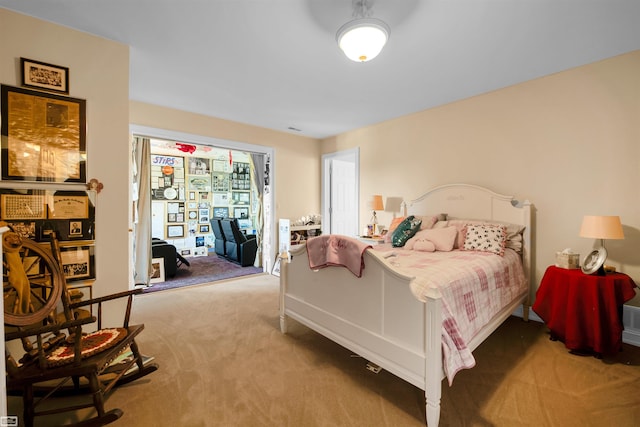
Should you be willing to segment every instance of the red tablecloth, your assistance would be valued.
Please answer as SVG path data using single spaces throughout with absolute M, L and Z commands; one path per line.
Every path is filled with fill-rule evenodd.
M 629 276 L 619 273 L 610 273 L 603 276 L 587 275 L 578 269 L 566 269 L 550 266 L 546 271 L 536 294 L 536 298 L 532 308 L 545 322 L 551 331 L 552 335 L 564 342 L 566 347 L 571 350 L 591 350 L 600 354 L 613 354 L 621 349 L 623 328 L 620 315 L 622 305 L 635 296 L 635 283 Z

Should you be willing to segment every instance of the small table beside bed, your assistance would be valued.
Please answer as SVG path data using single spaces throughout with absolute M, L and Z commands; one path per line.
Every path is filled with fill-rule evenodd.
M 427 425 L 434 427 L 439 423 L 442 379 L 447 378 L 450 385 L 457 371 L 475 366 L 472 351 L 522 305 L 522 317 L 528 319 L 531 276 L 531 202 L 522 202 L 478 186 L 466 184 L 450 184 L 434 188 L 408 203 L 403 213 L 408 219 L 400 227 L 412 222 L 414 229 L 404 241 L 371 246 L 359 240 L 344 236 L 324 235 L 292 248 L 289 261 L 283 258 L 280 277 L 280 329 L 285 334 L 287 330 L 287 318 L 292 318 L 386 370 L 425 391 Z M 343 262 L 339 257 L 343 251 L 351 257 Z

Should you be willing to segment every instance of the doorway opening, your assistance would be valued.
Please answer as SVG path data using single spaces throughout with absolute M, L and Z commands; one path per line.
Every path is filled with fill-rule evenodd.
M 327 154 L 322 156 L 322 207 L 323 217 L 327 219 L 323 223 L 323 233 L 339 234 L 351 236 L 358 236 L 359 202 L 359 148 L 353 149 Z
M 145 208 L 140 204 L 134 226 L 135 257 L 148 258 L 152 268 L 147 285 L 149 291 L 197 284 L 269 271 L 273 242 L 273 219 L 271 214 L 273 181 L 269 174 L 273 159 L 272 149 L 234 142 L 157 130 L 133 128 L 134 141 L 146 141 L 149 147 L 148 192 L 150 196 Z M 245 250 L 240 261 L 239 252 L 219 252 L 216 247 L 219 219 L 233 222 L 240 232 L 239 239 L 254 240 L 242 248 L 255 246 L 254 251 Z M 138 234 L 148 234 L 151 242 L 149 250 L 140 242 Z M 135 260 L 136 275 L 148 264 Z M 176 265 L 171 251 L 175 251 Z M 166 255 L 167 245 L 171 253 Z

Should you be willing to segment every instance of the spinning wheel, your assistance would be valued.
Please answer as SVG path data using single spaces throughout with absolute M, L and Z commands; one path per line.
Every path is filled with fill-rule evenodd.
M 4 319 L 6 324 L 17 326 L 25 326 L 34 324 L 43 320 L 50 315 L 59 301 L 65 285 L 64 278 L 57 263 L 49 252 L 31 240 L 23 239 L 15 232 L 9 231 L 2 234 L 3 258 L 3 277 Z
M 135 339 L 144 328 L 143 324 L 129 325 L 134 296 L 142 290 L 132 290 L 72 303 L 60 265 L 60 249 L 55 233 L 51 233 L 51 252 L 28 239 L 23 239 L 14 231 L 6 231 L 2 236 L 3 262 L 4 268 L 3 277 L 5 342 L 21 340 L 23 349 L 7 345 L 5 378 L 7 394 L 22 396 L 24 412 L 22 425 L 33 427 L 35 418 L 64 412 L 74 412 L 84 408 L 93 408 L 94 416 L 75 425 L 100 426 L 116 421 L 123 413 L 120 409 L 104 410 L 105 397 L 115 386 L 127 383 L 157 370 L 157 363 L 145 363 Z M 102 328 L 103 304 L 126 298 L 122 325 L 112 328 Z M 83 316 L 78 313 L 96 304 L 98 315 Z M 68 402 L 63 399 L 48 399 L 53 396 L 62 397 L 67 394 L 78 394 L 78 400 Z M 83 327 L 96 323 L 98 329 L 88 333 L 83 331 Z M 40 404 L 47 400 L 50 406 L 41 409 Z M 56 315 L 57 308 L 64 312 Z M 3 225 L 0 221 L 0 230 L 5 229 Z

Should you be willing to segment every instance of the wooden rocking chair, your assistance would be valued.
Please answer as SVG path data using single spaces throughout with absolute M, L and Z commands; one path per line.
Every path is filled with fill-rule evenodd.
M 23 239 L 16 233 L 9 231 L 2 235 L 4 266 L 3 282 L 5 311 L 5 341 L 7 349 L 6 364 L 7 393 L 11 395 L 23 395 L 24 425 L 32 427 L 36 416 L 49 415 L 94 407 L 96 414 L 91 418 L 77 421 L 74 425 L 101 426 L 117 420 L 123 413 L 120 409 L 104 410 L 104 397 L 114 386 L 132 381 L 156 370 L 158 365 L 150 363 L 145 364 L 135 340 L 145 325 L 129 325 L 133 298 L 140 290 L 123 292 L 108 296 L 72 303 L 60 265 L 60 250 L 55 235 L 51 236 L 51 252 L 29 239 Z M 120 327 L 103 329 L 101 316 L 103 304 L 122 298 L 127 299 L 123 323 Z M 70 405 L 67 398 L 48 399 L 70 393 L 78 394 L 89 402 Z M 36 410 L 45 400 L 56 405 L 52 409 Z M 90 333 L 83 332 L 83 327 L 97 322 L 97 330 Z M 15 347 L 21 354 L 14 358 L 11 351 Z M 97 308 L 97 318 L 90 313 L 93 307 Z

